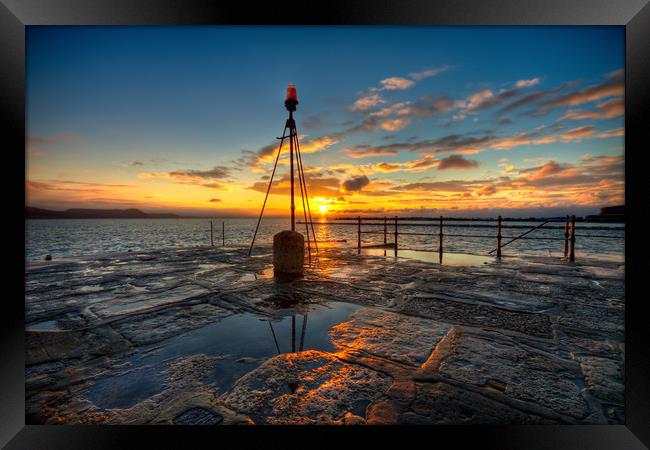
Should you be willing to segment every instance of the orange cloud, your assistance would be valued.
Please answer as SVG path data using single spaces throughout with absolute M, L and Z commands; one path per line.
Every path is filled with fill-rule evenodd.
M 544 103 L 544 106 L 550 107 L 573 106 L 602 99 L 609 97 L 616 97 L 624 95 L 624 87 L 623 80 L 618 79 L 609 80 L 603 83 L 589 86 L 578 91 L 562 95 L 555 98 Z
M 383 130 L 394 132 L 404 128 L 409 125 L 410 121 L 407 119 L 400 118 L 396 118 L 396 119 L 381 121 L 379 125 Z
M 380 90 L 405 90 L 415 85 L 415 82 L 406 78 L 398 77 L 390 77 L 380 81 L 381 86 Z
M 426 170 L 433 167 L 437 167 L 440 163 L 440 161 L 436 160 L 429 156 L 416 160 L 400 163 L 381 162 L 373 165 L 368 165 L 360 166 L 361 171 L 366 174 L 396 172 L 418 172 Z
M 403 170 L 403 165 L 399 163 L 397 163 L 381 162 L 371 167 L 374 172 L 390 172 L 399 171 Z
M 562 116 L 559 120 L 569 120 L 592 119 L 607 119 L 622 116 L 625 110 L 623 98 L 615 98 L 602 103 L 598 104 L 595 111 L 575 110 L 570 110 Z
M 385 102 L 378 94 L 372 94 L 367 96 L 360 98 L 354 102 L 350 109 L 355 110 L 363 111 L 367 111 Z
M 467 102 L 466 108 L 471 111 L 478 109 L 483 105 L 493 100 L 495 96 L 491 90 L 487 89 L 476 93 L 468 97 Z
M 497 192 L 497 190 L 495 186 L 491 184 L 488 184 L 475 191 L 476 194 L 480 196 L 491 195 Z
M 454 67 L 449 65 L 445 65 L 438 68 L 434 68 L 425 70 L 418 72 L 413 72 L 408 75 L 415 80 L 420 80 L 434 76 L 445 72 L 454 68 Z
M 554 161 L 550 161 L 542 166 L 535 167 L 530 169 L 521 170 L 519 174 L 524 174 L 525 178 L 530 181 L 531 180 L 535 180 L 560 173 L 568 166 L 562 165 Z
M 536 85 L 541 81 L 540 78 L 532 78 L 534 79 L 522 80 L 518 80 L 515 84 L 515 86 L 519 88 L 535 86 Z
M 560 135 L 560 139 L 564 141 L 580 140 L 584 139 L 595 138 L 608 138 L 622 136 L 624 135 L 624 129 L 620 128 L 598 132 L 592 125 L 575 128 L 567 132 Z
M 353 158 L 362 158 L 378 156 L 393 156 L 398 154 L 397 150 L 387 149 L 375 149 L 351 148 L 347 147 L 342 149 L 347 155 Z
M 340 193 L 340 182 L 339 178 L 321 176 L 313 173 L 305 173 L 305 179 L 308 189 L 308 194 L 311 196 L 334 197 L 338 197 Z M 285 174 L 282 178 L 274 180 L 271 189 L 271 194 L 278 195 L 290 195 L 290 183 L 289 174 Z M 266 193 L 269 183 L 266 181 L 256 182 L 247 189 L 262 193 Z M 296 179 L 296 189 L 298 189 L 298 184 Z
M 466 159 L 461 155 L 452 155 L 441 159 L 438 164 L 438 170 L 445 170 L 454 168 L 457 169 L 469 169 L 477 167 L 479 165 L 478 161 L 470 160 Z
M 364 187 L 371 183 L 367 176 L 363 175 L 355 176 L 345 180 L 342 184 L 343 189 L 347 192 L 361 191 Z
M 170 174 L 167 172 L 142 172 L 137 175 L 137 178 L 146 180 L 151 179 L 166 179 L 171 178 Z
M 242 165 L 247 167 L 254 172 L 260 173 L 265 171 L 262 166 L 272 163 L 275 161 L 279 147 L 279 143 L 274 143 L 263 147 L 255 152 L 247 150 L 242 151 L 242 156 L 234 162 L 238 165 Z M 301 141 L 300 146 L 301 153 L 312 153 L 324 150 L 337 143 L 338 139 L 333 136 L 328 135 L 309 140 Z M 283 146 L 283 154 L 287 154 L 284 150 L 288 145 L 285 139 Z
M 227 190 L 230 188 L 222 182 L 229 178 L 232 169 L 225 166 L 215 166 L 211 169 L 205 170 L 196 170 L 192 169 L 184 170 L 179 170 L 167 172 L 143 172 L 138 174 L 138 178 L 143 180 L 164 179 L 172 180 L 174 183 L 199 186 L 204 188 L 222 190 Z
M 303 154 L 312 153 L 322 151 L 339 142 L 334 138 L 329 136 L 324 136 L 306 141 L 300 143 L 300 152 Z

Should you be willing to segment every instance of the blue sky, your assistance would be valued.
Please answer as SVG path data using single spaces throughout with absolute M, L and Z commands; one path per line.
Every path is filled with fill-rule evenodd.
M 260 203 L 269 166 L 266 148 L 281 132 L 287 115 L 282 102 L 287 83 L 296 83 L 300 103 L 296 115 L 315 201 L 330 213 L 349 211 L 462 211 L 487 212 L 498 207 L 522 213 L 531 208 L 554 210 L 590 210 L 622 200 L 623 115 L 621 70 L 624 66 L 624 29 L 620 27 L 29 27 L 27 34 L 28 204 L 44 207 L 139 207 L 143 209 L 246 214 Z M 286 181 L 280 178 L 270 205 L 274 209 L 285 203 Z

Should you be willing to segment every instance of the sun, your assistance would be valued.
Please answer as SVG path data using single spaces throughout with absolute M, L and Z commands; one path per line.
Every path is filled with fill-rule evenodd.
M 328 207 L 328 205 L 320 205 L 319 207 L 320 213 L 325 214 L 323 213 L 327 213 Z

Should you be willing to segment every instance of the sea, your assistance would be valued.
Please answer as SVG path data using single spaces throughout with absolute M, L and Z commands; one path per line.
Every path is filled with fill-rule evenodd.
M 250 246 L 257 222 L 256 218 L 180 218 L 168 219 L 26 219 L 25 234 L 26 261 L 40 261 L 50 254 L 53 259 L 80 257 L 116 252 L 201 246 Z M 624 260 L 624 224 L 615 224 L 577 222 L 576 227 L 575 256 Z M 496 221 L 456 221 L 443 224 L 443 252 L 486 255 L 496 247 Z M 555 222 L 530 232 L 525 237 L 505 246 L 502 250 L 504 256 L 532 255 L 563 256 L 563 222 Z M 398 224 L 398 249 L 438 251 L 440 225 L 436 222 L 405 221 Z M 319 219 L 313 226 L 320 247 L 330 246 L 356 248 L 358 244 L 357 224 L 353 221 Z M 271 245 L 274 233 L 290 228 L 289 220 L 284 218 L 264 218 L 260 225 L 255 245 Z M 384 243 L 384 221 L 376 221 L 371 224 L 363 223 L 361 236 L 362 246 L 380 245 Z M 542 222 L 504 222 L 502 245 Z M 387 243 L 394 243 L 394 222 L 387 220 Z M 305 224 L 297 223 L 296 229 L 305 235 Z

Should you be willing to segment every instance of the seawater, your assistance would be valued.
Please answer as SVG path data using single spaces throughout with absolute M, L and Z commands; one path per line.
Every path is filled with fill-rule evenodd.
M 112 252 L 210 245 L 210 219 L 76 219 L 42 220 L 26 220 L 26 260 L 31 261 L 43 260 L 48 253 L 55 258 L 95 255 Z M 576 253 L 589 256 L 622 259 L 624 254 L 624 231 L 621 224 L 576 223 Z M 488 224 L 491 228 L 460 228 L 443 225 L 443 243 L 445 252 L 487 255 L 496 245 L 496 235 L 495 222 L 453 222 L 453 224 Z M 253 218 L 214 218 L 213 223 L 213 238 L 215 247 L 222 244 L 221 228 L 223 221 L 225 226 L 225 245 L 250 245 L 257 219 Z M 425 227 L 400 223 L 398 243 L 400 249 L 437 251 L 438 247 L 438 224 Z M 336 221 L 314 226 L 320 245 L 356 248 L 357 243 L 357 225 L 337 225 Z M 517 240 L 503 249 L 504 254 L 561 256 L 563 249 L 563 240 Z M 262 221 L 256 241 L 260 245 L 271 245 L 273 235 L 289 226 L 288 219 L 269 218 Z M 377 234 L 362 234 L 362 246 L 383 244 L 383 223 L 363 226 L 363 231 L 370 231 Z M 538 229 L 527 235 L 534 238 L 563 238 L 563 231 L 559 229 Z M 525 228 L 507 229 L 503 230 L 503 243 L 524 232 Z M 540 222 L 509 222 L 505 225 L 536 227 Z M 447 236 L 453 234 L 466 234 L 481 237 L 475 238 Z M 407 235 L 403 233 L 430 233 L 434 236 Z M 297 224 L 297 229 L 304 234 L 304 225 Z M 586 235 L 608 236 L 617 238 L 590 237 Z M 389 233 L 387 242 L 392 243 L 394 239 Z M 392 232 L 393 228 L 389 220 L 388 232 Z M 561 226 L 561 223 L 553 223 L 548 226 Z

